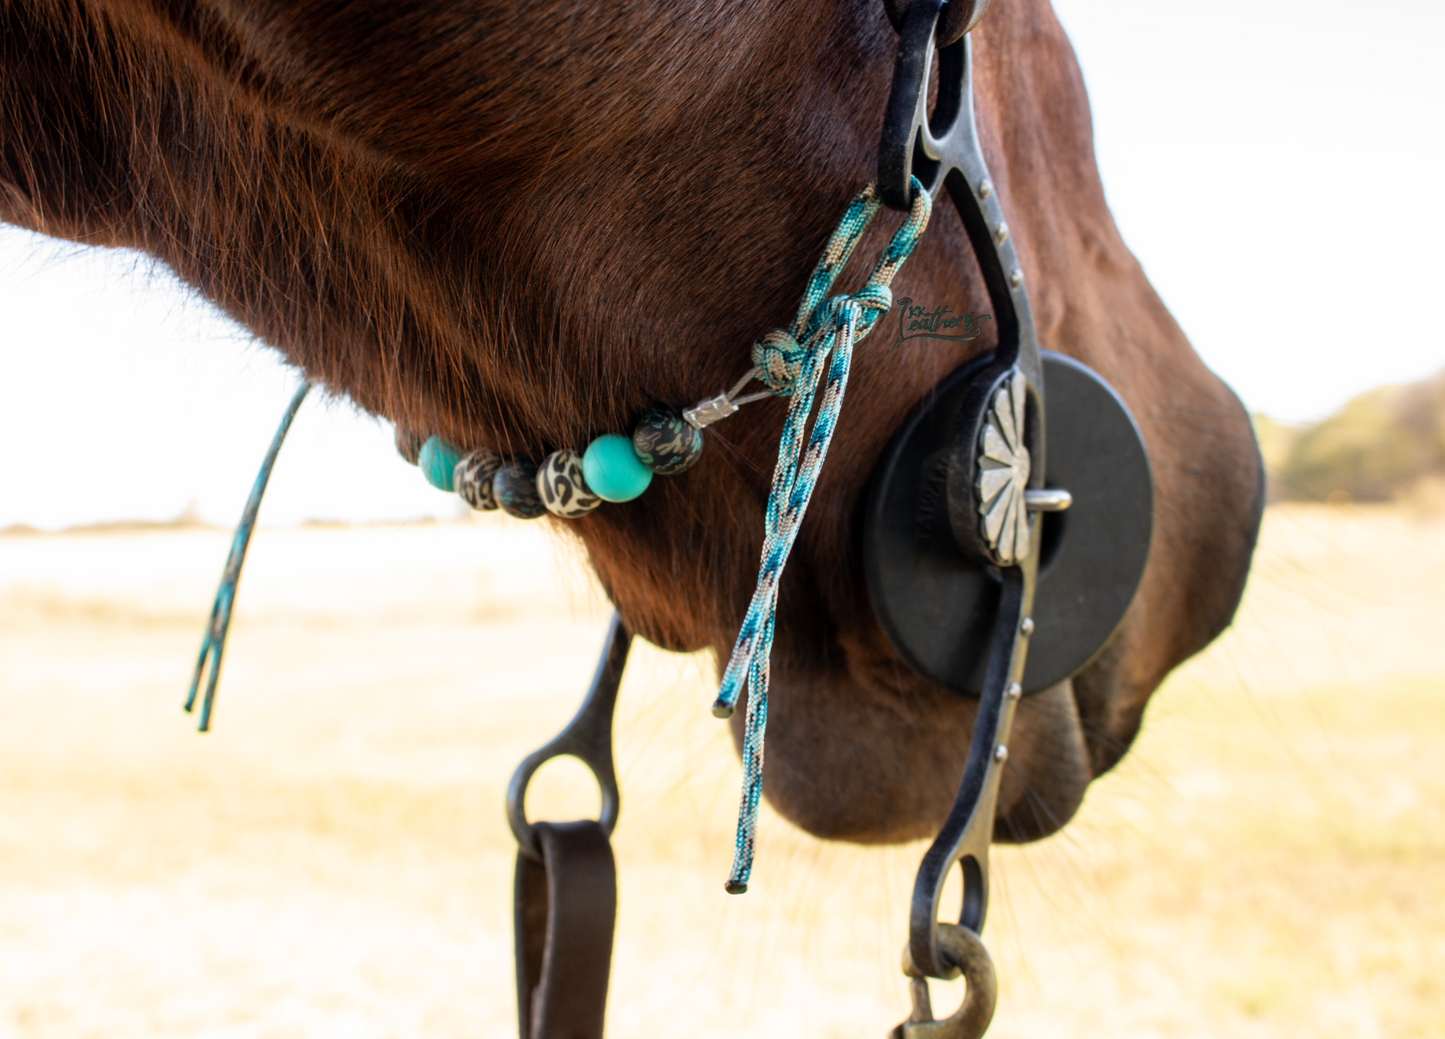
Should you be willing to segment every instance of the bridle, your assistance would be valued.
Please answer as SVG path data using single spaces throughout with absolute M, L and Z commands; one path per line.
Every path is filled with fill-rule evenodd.
M 885 1 L 900 38 L 879 152 L 877 190 L 887 206 L 907 212 L 913 176 L 934 196 L 946 191 L 963 223 L 988 293 L 998 334 L 996 351 L 953 372 L 923 401 L 895 435 L 875 474 L 864 521 L 864 571 L 876 616 L 900 656 L 932 683 L 980 700 L 967 760 L 955 803 L 920 865 L 913 891 L 903 968 L 910 981 L 912 1013 L 890 1033 L 894 1039 L 977 1039 L 993 1015 L 997 987 L 992 962 L 980 938 L 989 901 L 989 850 L 1011 723 L 1021 697 L 1064 681 L 1088 665 L 1115 632 L 1141 578 L 1152 529 L 1152 485 L 1145 446 L 1124 403 L 1100 377 L 1076 361 L 1039 350 L 1025 279 L 978 138 L 974 115 L 968 33 L 989 4 Z M 601 1039 L 613 933 L 616 875 L 609 840 L 621 807 L 611 748 L 611 717 L 632 637 L 614 615 L 591 687 L 575 717 L 553 740 L 526 758 L 513 776 L 507 799 L 508 818 L 518 843 L 515 902 L 518 1004 L 521 1039 Z M 599 820 L 559 823 L 529 822 L 523 809 L 528 782 L 541 764 L 561 754 L 579 758 L 591 769 L 603 793 Z M 968 982 L 963 1006 L 941 1021 L 933 1016 L 926 979 L 960 976 Z M 956 863 L 964 879 L 957 924 L 938 920 L 944 883 Z M 931 66 L 937 60 L 938 90 L 932 114 L 926 105 Z M 1045 456 L 1045 424 L 1053 428 L 1061 448 Z
M 977 137 L 968 33 L 982 17 L 990 0 L 884 0 L 900 39 L 879 149 L 876 199 L 903 213 L 946 191 L 962 221 L 989 297 L 998 338 L 996 350 L 961 366 L 935 387 L 896 431 L 874 474 L 865 509 L 862 564 L 875 616 L 899 656 L 930 684 L 979 701 L 974 728 L 957 798 L 915 876 L 903 965 L 911 987 L 912 1013 L 890 1033 L 893 1039 L 978 1039 L 990 1024 L 997 994 L 993 964 L 980 938 L 989 906 L 989 850 L 1012 722 L 1021 697 L 1058 685 L 1088 666 L 1115 633 L 1142 577 L 1152 532 L 1153 497 L 1148 455 L 1127 406 L 1101 377 L 1075 360 L 1039 349 L 1025 278 Z M 507 817 L 518 844 L 513 905 L 521 1039 L 600 1039 L 603 1030 L 616 909 L 616 868 L 609 841 L 621 811 L 612 753 L 612 718 L 632 636 L 614 614 L 590 689 L 575 717 L 556 737 L 522 761 L 508 786 Z M 307 387 L 303 385 L 289 407 L 241 519 L 186 703 L 191 710 L 207 669 L 200 728 L 207 728 L 237 580 L 271 465 Z M 602 790 L 598 820 L 532 822 L 524 814 L 528 783 L 543 763 L 565 754 L 586 763 Z M 966 978 L 965 1002 L 947 1018 L 934 1019 L 927 978 Z M 942 887 L 956 863 L 964 881 L 958 923 L 939 921 Z M 697 407 L 734 410 L 733 391 Z M 938 94 L 930 113 L 927 87 L 936 61 Z

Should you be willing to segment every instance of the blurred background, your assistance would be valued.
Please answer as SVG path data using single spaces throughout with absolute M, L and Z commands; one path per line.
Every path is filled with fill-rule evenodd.
M 142 257 L 66 246 L 0 227 L 0 747 L 0 1036 L 457 1036 L 510 1027 L 510 840 L 499 805 L 513 763 L 571 715 L 602 637 L 606 606 L 575 553 L 537 527 L 469 514 L 395 456 L 390 430 L 339 401 L 309 399 L 278 462 L 241 594 L 214 733 L 200 739 L 177 709 L 234 522 L 296 376 Z M 1158 693 L 1139 744 L 1059 837 L 1000 853 L 1000 893 L 987 932 L 1004 980 L 994 1036 L 1439 1036 L 1445 1016 L 1445 647 L 1445 340 L 1436 319 L 1442 277 L 1445 13 L 1435 4 L 1390 0 L 1368 6 L 1267 0 L 1240 11 L 1138 0 L 1055 0 L 1091 90 L 1099 165 L 1119 228 L 1196 347 L 1253 412 L 1270 473 L 1271 504 L 1246 603 L 1234 628 Z M 624 687 L 618 737 L 626 807 L 617 839 L 623 889 L 611 1033 L 880 1035 L 907 1010 L 896 960 L 918 847 L 861 850 L 809 841 L 765 813 L 758 881 L 744 900 L 722 896 L 739 771 L 728 738 L 709 716 L 711 661 L 641 649 Z M 590 813 L 597 798 L 585 777 L 560 765 L 544 774 L 533 812 Z

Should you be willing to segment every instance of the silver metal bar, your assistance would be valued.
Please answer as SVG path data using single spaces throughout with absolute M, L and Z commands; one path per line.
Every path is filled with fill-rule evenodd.
M 1027 489 L 1024 494 L 1025 509 L 1032 512 L 1058 512 L 1067 510 L 1072 504 L 1072 496 L 1069 491 L 1059 488 Z

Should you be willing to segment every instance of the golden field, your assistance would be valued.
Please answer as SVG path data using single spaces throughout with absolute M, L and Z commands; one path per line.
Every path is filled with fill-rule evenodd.
M 567 721 L 591 673 L 607 611 L 573 555 L 535 527 L 490 517 L 447 524 L 261 530 L 241 590 L 212 734 L 200 736 L 179 708 L 230 535 L 210 529 L 0 537 L 0 1038 L 162 1037 L 379 1039 L 514 1035 L 510 900 L 513 847 L 500 807 L 514 763 Z M 1425 1037 L 1445 1034 L 1445 519 L 1388 507 L 1277 506 L 1269 513 L 1250 590 L 1234 629 L 1161 689 L 1131 756 L 1094 786 L 1079 817 L 1060 835 L 1031 847 L 996 849 L 996 898 L 985 936 L 1000 968 L 1001 1001 L 990 1037 Z M 637 647 L 618 706 L 620 912 L 608 1033 L 612 1036 L 880 1038 L 907 1010 L 897 963 L 918 845 L 875 850 L 818 843 L 764 812 L 759 861 L 747 896 L 725 896 L 739 769 L 724 726 L 709 715 L 711 661 Z M 551 766 L 534 789 L 533 816 L 572 817 L 594 810 L 596 795 L 580 767 Z

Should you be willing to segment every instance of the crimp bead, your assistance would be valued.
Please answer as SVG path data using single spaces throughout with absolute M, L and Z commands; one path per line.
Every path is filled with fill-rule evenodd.
M 473 509 L 481 511 L 497 510 L 498 504 L 493 489 L 493 478 L 502 465 L 502 458 L 490 448 L 483 447 L 471 452 L 458 463 L 453 472 L 453 488 Z
M 501 509 L 508 514 L 521 519 L 533 519 L 544 515 L 546 510 L 538 493 L 536 484 L 537 468 L 530 462 L 519 460 L 503 464 L 493 476 L 493 493 Z
M 645 415 L 632 434 L 632 448 L 643 466 L 655 473 L 666 475 L 678 474 L 691 467 L 700 458 L 705 442 L 702 432 L 685 421 L 681 415 L 656 411 Z
M 450 444 L 433 435 L 422 444 L 417 456 L 417 463 L 432 486 L 449 492 L 453 490 L 453 472 L 459 460 L 459 451 Z
M 601 504 L 602 500 L 588 488 L 583 474 L 581 457 L 573 450 L 561 450 L 552 453 L 538 470 L 536 480 L 537 491 L 545 509 L 555 515 L 565 518 L 576 518 L 590 512 Z

